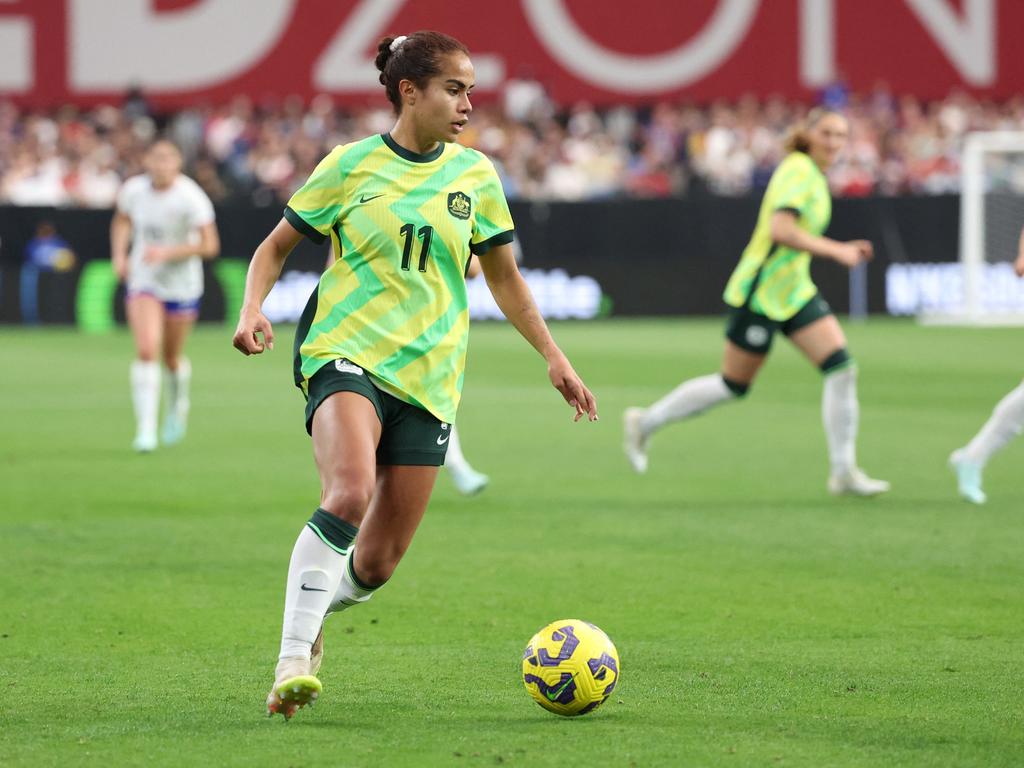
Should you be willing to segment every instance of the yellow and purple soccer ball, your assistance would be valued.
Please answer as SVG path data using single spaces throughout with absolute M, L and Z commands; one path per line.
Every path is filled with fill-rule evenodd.
M 522 669 L 523 681 L 528 692 L 539 705 L 556 714 L 566 716 L 582 715 L 592 711 L 609 698 L 619 681 L 620 671 L 618 652 L 609 637 L 595 625 L 576 619 L 566 619 L 549 624 L 534 635 L 523 653 Z

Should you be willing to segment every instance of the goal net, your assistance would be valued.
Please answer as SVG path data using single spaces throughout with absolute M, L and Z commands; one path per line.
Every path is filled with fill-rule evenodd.
M 1001 131 L 971 133 L 966 137 L 961 168 L 961 190 L 958 305 L 921 314 L 921 322 L 937 324 L 981 325 L 1024 325 L 1024 280 L 1016 276 L 1013 269 L 1024 219 L 1024 132 Z

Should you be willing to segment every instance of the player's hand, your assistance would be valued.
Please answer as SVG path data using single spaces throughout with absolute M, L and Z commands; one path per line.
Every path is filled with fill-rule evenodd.
M 150 264 L 159 264 L 170 260 L 170 250 L 167 246 L 154 245 L 150 245 L 145 248 L 143 259 L 144 261 Z
M 233 340 L 233 346 L 245 355 L 260 354 L 266 349 L 273 350 L 273 331 L 270 321 L 259 311 L 247 311 L 243 309 Z M 263 335 L 261 341 L 257 334 Z
M 874 255 L 873 244 L 867 240 L 854 240 L 849 242 L 858 249 L 860 256 L 861 263 L 873 260 Z
M 585 413 L 592 422 L 598 420 L 597 407 L 595 398 L 576 373 L 566 357 L 559 352 L 556 357 L 549 361 L 548 371 L 549 377 L 554 387 L 558 390 L 569 405 L 575 409 L 574 422 L 578 422 Z
M 119 281 L 124 281 L 127 279 L 129 271 L 129 263 L 127 258 L 116 258 L 112 260 L 112 268 Z
M 1024 250 L 1018 256 L 1014 263 L 1014 269 L 1016 273 L 1019 277 L 1024 277 Z
M 873 256 L 873 248 L 871 242 L 864 240 L 856 240 L 840 243 L 837 248 L 834 255 L 835 260 L 841 264 L 849 268 L 853 268 L 866 261 L 870 260 Z

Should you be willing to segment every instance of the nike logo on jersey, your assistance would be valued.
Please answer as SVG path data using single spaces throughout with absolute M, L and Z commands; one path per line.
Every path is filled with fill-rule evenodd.
M 384 193 L 379 194 L 370 196 L 362 195 L 359 200 L 360 204 L 364 204 L 380 197 L 384 196 Z
M 326 589 L 315 588 L 309 587 L 304 583 L 302 583 L 301 588 L 302 591 L 312 591 L 327 592 Z

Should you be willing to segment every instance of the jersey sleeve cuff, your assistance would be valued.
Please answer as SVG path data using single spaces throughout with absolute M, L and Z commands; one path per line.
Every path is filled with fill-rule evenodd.
M 316 244 L 321 244 L 326 240 L 326 236 L 315 229 L 290 207 L 286 206 L 283 213 L 284 217 L 293 228 Z
M 782 206 L 775 209 L 777 213 L 778 212 L 783 212 L 790 213 L 799 218 L 801 215 L 800 209 L 793 206 Z
M 470 243 L 470 249 L 471 253 L 478 256 L 485 253 L 493 247 L 512 243 L 514 239 L 514 230 L 507 230 L 478 243 Z

